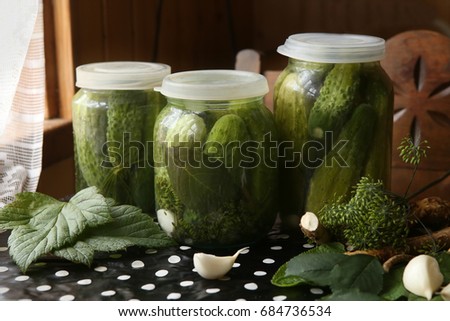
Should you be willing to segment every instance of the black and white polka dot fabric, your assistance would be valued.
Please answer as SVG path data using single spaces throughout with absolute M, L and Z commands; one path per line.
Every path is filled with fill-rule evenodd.
M 95 260 L 93 266 L 88 267 L 49 257 L 32 265 L 26 275 L 22 274 L 8 254 L 7 242 L 8 232 L 0 233 L 0 300 L 59 300 L 63 301 L 82 300 L 206 300 L 314 300 L 324 294 L 323 289 L 304 286 L 289 288 L 274 287 L 269 281 L 280 265 L 309 247 L 301 236 L 284 234 L 274 229 L 265 240 L 251 246 L 239 256 L 230 272 L 220 280 L 206 280 L 199 276 L 193 267 L 192 255 L 200 250 L 185 246 L 180 246 L 159 250 L 145 250 L 134 248 L 119 253 L 103 254 Z M 211 253 L 217 255 L 229 255 L 235 252 L 231 250 Z

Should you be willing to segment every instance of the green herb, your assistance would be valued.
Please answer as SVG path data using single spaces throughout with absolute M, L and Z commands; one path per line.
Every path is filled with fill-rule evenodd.
M 426 150 L 430 148 L 427 141 L 425 140 L 416 144 L 411 137 L 406 137 L 402 139 L 400 146 L 396 149 L 400 150 L 400 157 L 405 164 L 410 164 L 414 165 L 414 168 L 412 176 L 404 195 L 405 199 L 407 196 L 410 188 L 415 176 L 419 164 L 422 158 L 426 156 Z
M 129 205 L 115 205 L 113 201 L 102 196 L 94 186 L 80 191 L 67 202 L 62 202 L 40 193 L 21 193 L 17 195 L 16 200 L 0 210 L 0 228 L 13 229 L 8 240 L 11 256 L 21 270 L 25 272 L 32 263 L 44 255 L 52 253 L 75 262 L 91 265 L 94 255 L 94 251 L 116 251 L 130 246 L 163 247 L 173 244 L 167 235 L 159 229 L 150 216 L 143 214 L 140 209 Z
M 347 203 L 338 201 L 326 206 L 319 211 L 318 215 L 322 224 L 334 235 L 341 241 L 349 244 L 356 249 L 377 249 L 389 246 L 396 248 L 401 248 L 405 246 L 406 238 L 409 230 L 407 224 L 407 205 L 404 200 L 386 192 L 381 181 L 375 181 L 367 177 L 362 177 L 354 189 L 352 198 Z

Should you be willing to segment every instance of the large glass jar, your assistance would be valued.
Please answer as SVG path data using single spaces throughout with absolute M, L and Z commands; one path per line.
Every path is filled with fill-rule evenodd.
M 306 211 L 318 213 L 325 204 L 336 201 L 340 197 L 343 202 L 351 195 L 352 188 L 363 175 L 384 181 L 385 188 L 389 188 L 390 180 L 392 128 L 393 116 L 393 89 L 389 78 L 381 67 L 379 61 L 384 55 L 384 40 L 376 37 L 359 35 L 308 33 L 291 35 L 282 46 L 278 47 L 278 52 L 289 57 L 288 64 L 276 81 L 274 92 L 274 111 L 276 124 L 280 135 L 280 155 L 284 155 L 280 162 L 280 186 L 281 204 L 280 215 L 286 226 L 298 228 L 299 217 Z
M 147 213 L 155 213 L 154 203 L 153 140 L 153 130 L 156 117 L 166 103 L 164 96 L 154 90 L 154 86 L 160 86 L 164 77 L 170 73 L 170 67 L 164 64 L 137 62 L 106 62 L 82 65 L 76 68 L 77 85 L 80 89 L 74 96 L 72 105 L 76 184 L 77 191 L 88 186 L 97 186 L 102 194 L 115 199 L 118 203 L 136 205 Z
M 254 242 L 264 237 L 273 226 L 277 211 L 278 168 L 277 169 L 275 124 L 271 112 L 263 105 L 263 97 L 268 91 L 267 80 L 261 75 L 253 73 L 233 70 L 199 70 L 172 74 L 164 79 L 161 90 L 167 99 L 167 104 L 158 117 L 154 135 L 155 185 L 157 216 L 161 227 L 178 242 L 203 248 L 220 248 L 240 246 Z

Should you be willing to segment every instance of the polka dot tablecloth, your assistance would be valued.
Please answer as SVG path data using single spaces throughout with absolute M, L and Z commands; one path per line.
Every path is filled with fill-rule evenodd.
M 193 265 L 193 254 L 200 251 L 186 246 L 180 246 L 159 250 L 147 250 L 132 248 L 126 251 L 110 254 L 104 254 L 96 259 L 90 268 L 58 259 L 46 258 L 32 265 L 24 276 L 8 255 L 7 241 L 8 232 L 0 233 L 0 300 L 7 300 L 140 300 L 218 300 L 222 301 L 235 300 L 313 300 L 319 298 L 323 293 L 322 289 L 303 286 L 292 288 L 281 288 L 273 286 L 269 281 L 279 266 L 308 247 L 300 235 L 284 234 L 274 229 L 263 241 L 253 245 L 238 257 L 231 271 L 221 280 L 207 280 L 200 277 L 195 271 Z M 233 252 L 215 252 L 216 255 L 229 255 Z

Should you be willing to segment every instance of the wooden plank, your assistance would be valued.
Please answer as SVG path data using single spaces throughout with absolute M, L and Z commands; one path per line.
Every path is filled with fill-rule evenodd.
M 44 27 L 44 45 L 45 49 L 46 71 L 46 98 L 45 119 L 57 117 L 59 113 L 58 108 L 59 104 L 57 92 L 58 83 L 56 63 L 56 56 L 54 26 L 52 0 L 44 0 L 43 3 Z
M 71 20 L 70 11 L 70 0 L 53 0 L 54 17 L 55 25 L 55 42 L 58 80 L 59 106 L 59 117 L 66 119 L 71 119 L 71 103 L 74 92 L 74 71 L 72 45 Z
M 132 3 L 133 19 L 132 23 L 133 33 L 133 40 L 134 54 L 133 59 L 139 61 L 155 61 L 156 59 L 155 50 L 157 50 L 157 45 L 155 48 L 155 41 L 157 37 L 158 25 L 159 22 L 158 17 L 158 12 L 159 4 L 165 2 L 162 0 L 133 0 Z
M 105 49 L 103 11 L 103 0 L 77 0 L 72 2 L 72 16 L 73 34 L 74 58 L 74 65 L 75 67 L 83 64 L 95 62 L 100 62 L 105 60 Z
M 133 1 L 113 0 L 106 0 L 103 2 L 104 12 L 103 16 L 105 28 L 105 60 L 110 61 L 133 60 L 135 49 L 134 45 L 133 24 Z

